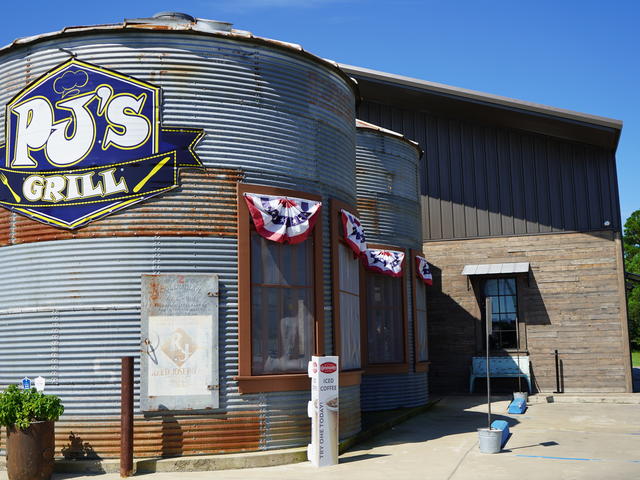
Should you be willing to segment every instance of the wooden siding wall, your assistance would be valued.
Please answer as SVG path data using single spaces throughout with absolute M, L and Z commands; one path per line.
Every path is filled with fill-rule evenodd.
M 605 228 L 604 222 L 609 221 L 613 229 L 620 231 L 619 206 L 614 154 L 606 149 L 521 131 L 469 123 L 364 100 L 359 107 L 358 118 L 397 131 L 418 142 L 425 151 L 421 174 L 423 239 L 431 240 L 517 235 L 569 231 L 597 231 Z
M 473 289 L 468 289 L 466 277 L 460 274 L 465 264 L 516 262 L 531 262 L 530 282 L 524 276 L 518 280 L 518 297 L 522 344 L 529 352 L 537 391 L 552 392 L 556 389 L 554 351 L 558 348 L 562 365 L 562 382 L 565 392 L 626 392 L 630 386 L 630 370 L 625 312 L 620 308 L 624 298 L 618 281 L 621 267 L 617 252 L 621 245 L 612 231 L 577 233 L 435 242 L 424 243 L 424 253 L 434 267 L 434 286 L 428 290 L 430 367 L 430 385 L 432 392 L 468 392 L 469 370 L 472 356 L 480 351 L 482 343 L 475 339 L 482 338 L 479 307 Z

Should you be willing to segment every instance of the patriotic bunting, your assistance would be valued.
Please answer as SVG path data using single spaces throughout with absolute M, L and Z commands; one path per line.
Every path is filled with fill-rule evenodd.
M 358 218 L 342 208 L 341 214 L 345 241 L 353 251 L 356 256 L 361 256 L 365 254 L 367 247 L 364 230 Z
M 415 257 L 416 264 L 416 268 L 418 276 L 425 284 L 431 286 L 433 282 L 431 273 L 428 261 L 424 258 L 420 256 Z
M 401 277 L 403 273 L 402 270 L 405 254 L 404 252 L 390 250 L 368 249 L 367 248 L 365 256 L 365 267 L 370 270 L 394 277 Z
M 295 244 L 303 242 L 311 233 L 315 224 L 320 216 L 321 202 L 306 199 L 245 193 L 244 197 L 257 231 L 260 235 L 269 240 L 281 243 Z

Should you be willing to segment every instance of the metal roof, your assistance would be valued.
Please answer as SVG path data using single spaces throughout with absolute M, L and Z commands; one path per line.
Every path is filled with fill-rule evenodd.
M 232 23 L 192 17 L 186 14 L 175 12 L 161 12 L 151 17 L 146 18 L 124 19 L 122 23 L 84 26 L 69 26 L 57 31 L 45 33 L 17 39 L 7 45 L 0 47 L 0 54 L 4 54 L 14 48 L 52 39 L 52 38 L 71 35 L 98 33 L 115 30 L 132 31 L 165 31 L 182 32 L 206 35 L 220 36 L 237 40 L 263 44 L 287 50 L 292 50 L 312 60 L 332 67 L 334 71 L 344 78 L 354 91 L 357 101 L 359 97 L 357 81 L 344 72 L 335 61 L 319 57 L 305 50 L 298 44 L 255 36 L 251 32 L 232 28 Z
M 339 67 L 350 74 L 361 74 L 375 78 L 390 80 L 396 83 L 419 88 L 487 102 L 505 106 L 516 107 L 520 109 L 547 114 L 618 129 L 622 128 L 623 124 L 622 120 L 599 116 L 526 101 L 458 87 L 374 70 L 350 65 L 338 63 Z
M 510 263 L 488 264 L 465 265 L 461 274 L 464 275 L 482 275 L 505 274 L 527 273 L 531 265 L 527 262 L 522 262 L 520 263 Z
M 401 133 L 388 129 L 382 127 L 356 118 L 356 128 L 366 130 L 371 130 L 397 138 L 407 142 L 413 146 L 419 151 L 419 155 L 422 156 L 424 152 L 419 143 L 406 137 L 406 136 Z

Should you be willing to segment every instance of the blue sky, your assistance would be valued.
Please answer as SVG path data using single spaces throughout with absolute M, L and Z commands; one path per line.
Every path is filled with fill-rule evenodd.
M 194 16 L 232 22 L 235 28 L 252 31 L 256 35 L 297 43 L 310 52 L 340 62 L 622 120 L 624 125 L 617 156 L 623 223 L 633 210 L 640 209 L 640 165 L 637 160 L 640 143 L 640 102 L 637 85 L 640 74 L 640 2 L 629 0 L 594 1 L 590 0 L 483 1 L 355 0 L 111 0 L 104 2 L 58 2 L 36 0 L 3 4 L 0 20 L 0 45 L 8 44 L 16 38 L 57 30 L 67 26 L 119 22 L 126 18 L 145 17 L 162 10 L 183 11 Z

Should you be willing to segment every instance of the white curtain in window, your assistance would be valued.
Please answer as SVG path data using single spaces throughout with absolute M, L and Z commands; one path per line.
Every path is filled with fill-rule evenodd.
M 427 328 L 426 287 L 424 283 L 420 282 L 416 282 L 416 313 L 417 341 L 417 361 L 420 362 L 428 361 Z
M 361 347 L 360 326 L 359 263 L 358 259 L 354 257 L 350 249 L 341 244 L 339 248 L 339 268 L 340 276 L 339 280 L 340 300 L 340 343 L 341 349 L 340 354 L 342 370 L 356 369 L 361 367 L 361 360 L 360 353 Z
M 314 326 L 313 309 L 313 241 L 292 245 L 286 245 L 270 242 L 253 231 L 251 239 L 252 354 L 252 371 L 254 375 L 264 374 L 306 372 L 308 362 L 313 351 Z

